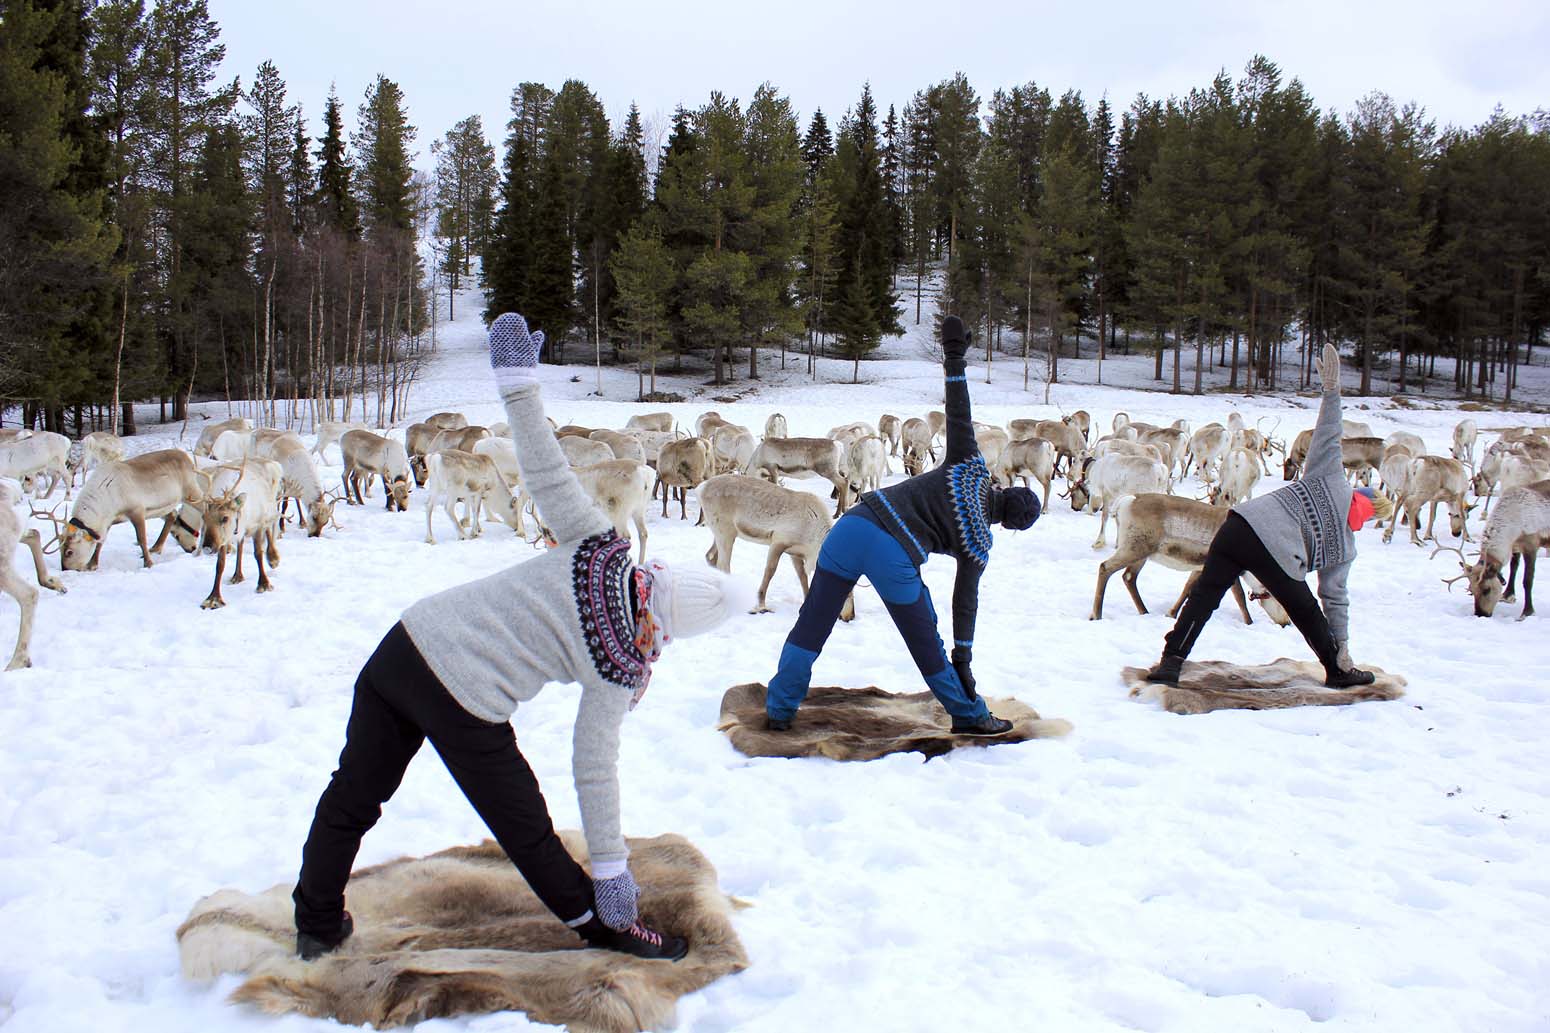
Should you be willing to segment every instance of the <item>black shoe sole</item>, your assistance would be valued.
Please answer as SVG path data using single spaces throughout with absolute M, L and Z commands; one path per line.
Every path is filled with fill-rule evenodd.
M 585 946 L 591 949 L 607 950 L 643 960 L 660 960 L 675 962 L 683 960 L 689 952 L 689 945 L 686 939 L 679 937 L 665 937 L 663 946 L 676 945 L 672 951 L 653 955 L 640 954 L 611 944 L 584 939 Z

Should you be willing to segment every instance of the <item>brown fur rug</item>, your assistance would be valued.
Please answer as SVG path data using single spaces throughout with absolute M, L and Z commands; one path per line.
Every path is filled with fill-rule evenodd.
M 993 713 L 1014 723 L 1011 732 L 995 737 L 955 735 L 950 731 L 950 719 L 930 692 L 895 694 L 876 688 L 813 687 L 804 701 L 789 732 L 768 731 L 765 712 L 766 686 L 757 682 L 732 687 L 722 697 L 719 730 L 726 732 L 735 749 L 751 757 L 822 757 L 844 761 L 865 761 L 900 752 L 920 752 L 928 759 L 960 747 L 1013 743 L 1068 734 L 1072 726 L 1064 720 L 1043 720 L 1030 706 L 1012 699 L 986 700 Z
M 507 1010 L 523 1011 L 535 1022 L 562 1024 L 579 1033 L 616 1033 L 661 1028 L 672 1023 L 677 999 L 749 964 L 729 917 L 735 903 L 718 889 L 715 870 L 701 853 L 679 835 L 630 840 L 630 868 L 642 888 L 641 918 L 655 928 L 689 938 L 691 952 L 681 962 L 644 961 L 613 952 L 583 949 L 580 939 L 546 911 L 494 841 L 451 849 L 422 858 L 406 858 L 353 872 L 346 895 L 356 930 L 339 951 L 307 964 L 296 959 L 290 883 L 254 896 L 226 888 L 199 901 L 177 932 L 183 973 L 192 980 L 210 980 L 227 971 L 251 976 L 230 998 L 273 1014 L 296 1012 L 381 1029 L 444 1016 Z M 585 843 L 577 832 L 560 833 L 569 851 L 585 864 Z
M 1198 714 L 1224 709 L 1262 710 L 1306 706 L 1334 706 L 1366 701 L 1393 700 L 1403 695 L 1406 680 L 1374 666 L 1363 665 L 1377 676 L 1375 684 L 1342 690 L 1324 688 L 1324 669 L 1318 662 L 1281 658 L 1268 665 L 1239 665 L 1223 661 L 1185 662 L 1179 688 L 1146 681 L 1146 668 L 1126 667 L 1122 673 L 1132 697 L 1158 700 L 1166 710 L 1176 714 Z

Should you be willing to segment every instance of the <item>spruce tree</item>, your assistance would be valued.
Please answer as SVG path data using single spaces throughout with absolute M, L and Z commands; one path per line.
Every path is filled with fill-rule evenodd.
M 618 327 L 634 341 L 638 364 L 644 361 L 649 367 L 651 394 L 656 393 L 656 368 L 662 346 L 670 327 L 667 308 L 669 293 L 677 278 L 677 272 L 659 234 L 639 219 L 619 243 L 611 258 L 610 267 L 613 279 L 617 286 Z
M 482 253 L 481 280 L 487 299 L 484 317 L 487 323 L 504 312 L 523 312 L 526 308 L 530 270 L 534 166 L 526 134 L 514 132 L 507 138 L 500 190 L 500 201 L 489 238 Z
M 369 88 L 358 112 L 358 130 L 354 140 L 356 152 L 362 213 L 367 231 L 409 233 L 413 228 L 412 166 L 410 149 L 417 132 L 409 122 L 402 91 L 395 82 L 380 73 Z
M 324 223 L 348 239 L 358 238 L 360 231 L 359 207 L 352 188 L 352 164 L 347 154 L 343 125 L 342 105 L 335 91 L 331 86 L 324 112 L 324 132 L 315 155 L 318 162 L 318 205 Z
M 522 311 L 533 329 L 543 329 L 555 361 L 563 362 L 565 338 L 575 324 L 573 255 L 566 223 L 565 171 L 558 156 L 552 153 L 543 159 L 534 196 L 527 251 L 526 290 Z
M 815 183 L 825 162 L 834 152 L 834 140 L 822 111 L 819 107 L 814 113 L 802 142 L 802 154 L 806 172 L 806 181 L 809 186 Z

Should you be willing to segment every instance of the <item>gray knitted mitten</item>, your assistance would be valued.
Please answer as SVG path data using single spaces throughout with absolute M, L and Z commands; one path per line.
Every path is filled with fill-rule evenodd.
M 619 875 L 604 879 L 594 879 L 594 892 L 595 906 L 598 917 L 605 925 L 617 931 L 629 929 L 638 920 L 638 906 L 639 888 L 627 868 Z
M 530 332 L 524 317 L 515 313 L 504 313 L 495 319 L 488 332 L 491 365 L 499 389 L 503 392 L 537 381 L 536 366 L 545 339 L 542 331 Z

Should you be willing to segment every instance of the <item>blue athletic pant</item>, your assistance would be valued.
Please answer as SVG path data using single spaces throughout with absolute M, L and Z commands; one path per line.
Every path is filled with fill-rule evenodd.
M 767 688 L 767 712 L 770 717 L 790 720 L 808 692 L 812 668 L 838 618 L 847 596 L 864 575 L 882 598 L 928 687 L 951 716 L 974 719 L 989 712 L 982 698 L 970 699 L 948 659 L 937 630 L 937 616 L 919 571 L 896 539 L 876 522 L 859 513 L 860 506 L 840 519 L 824 540 L 807 598 L 781 652 L 779 669 Z

